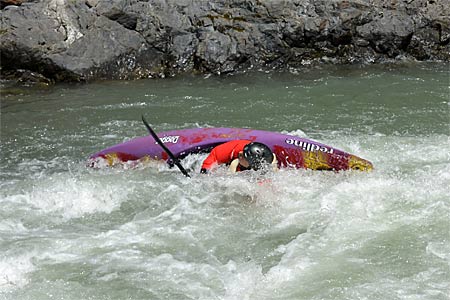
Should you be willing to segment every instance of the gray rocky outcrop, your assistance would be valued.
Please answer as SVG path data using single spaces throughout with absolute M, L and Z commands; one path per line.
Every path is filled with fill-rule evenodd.
M 192 0 L 37 0 L 2 0 L 0 36 L 1 66 L 3 76 L 21 74 L 26 70 L 54 81 L 81 81 L 95 79 L 125 79 L 169 76 L 186 72 L 214 73 L 219 74 L 252 68 L 261 69 L 297 68 L 314 63 L 374 63 L 401 59 L 450 61 L 450 1 L 438 0 L 285 0 L 220 0 L 214 1 Z

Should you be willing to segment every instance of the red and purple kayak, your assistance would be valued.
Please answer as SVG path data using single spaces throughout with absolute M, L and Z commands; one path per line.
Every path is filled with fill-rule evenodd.
M 244 139 L 263 143 L 270 147 L 276 156 L 280 168 L 300 168 L 318 170 L 362 170 L 367 171 L 373 169 L 372 163 L 355 155 L 309 139 L 274 132 L 258 130 L 234 128 L 196 128 L 192 129 L 184 129 L 161 132 L 156 135 L 173 154 L 177 158 L 181 159 L 190 154 L 208 152 L 216 146 L 225 142 L 238 139 Z M 170 162 L 168 154 L 160 147 L 152 136 L 144 136 L 105 149 L 90 156 L 91 166 L 98 166 L 100 161 L 105 164 L 110 166 L 131 161 L 138 161 L 144 159 L 164 160 Z

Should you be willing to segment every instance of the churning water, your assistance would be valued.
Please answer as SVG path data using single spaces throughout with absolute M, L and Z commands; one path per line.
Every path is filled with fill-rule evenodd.
M 362 67 L 331 67 L 287 73 L 257 73 L 220 77 L 182 77 L 169 79 L 94 83 L 85 85 L 59 85 L 45 89 L 18 89 L 3 87 L 1 102 L 0 263 L 0 299 L 334 299 L 413 299 L 446 300 L 450 298 L 450 132 L 449 65 L 421 64 L 417 65 Z M 89 155 L 108 146 L 148 134 L 140 119 L 142 113 L 157 131 L 195 127 L 245 127 L 305 136 L 373 161 L 374 172 L 325 172 L 305 170 L 284 170 L 268 175 L 268 180 L 261 183 L 253 173 L 228 174 L 223 169 L 212 175 L 198 175 L 202 155 L 187 157 L 182 163 L 193 172 L 191 180 L 162 163 L 94 170 L 85 166 Z

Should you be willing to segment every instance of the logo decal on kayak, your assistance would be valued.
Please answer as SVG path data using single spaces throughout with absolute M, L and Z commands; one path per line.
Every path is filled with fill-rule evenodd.
M 159 139 L 164 143 L 171 143 L 176 144 L 178 142 L 179 138 L 179 136 L 166 136 Z
M 329 148 L 325 146 L 320 146 L 316 144 L 310 143 L 305 141 L 301 141 L 293 139 L 286 139 L 285 142 L 290 145 L 294 145 L 301 148 L 306 151 L 320 151 L 326 153 L 332 154 L 334 150 L 333 148 Z

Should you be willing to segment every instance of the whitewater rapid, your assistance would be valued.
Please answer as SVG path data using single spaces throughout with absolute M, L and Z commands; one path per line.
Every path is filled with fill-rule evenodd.
M 0 210 L 0 299 L 273 299 L 388 299 L 447 300 L 450 296 L 450 154 L 448 79 L 448 70 L 433 65 L 408 69 L 352 69 L 348 73 L 318 70 L 318 74 L 281 75 L 251 74 L 236 78 L 186 78 L 157 81 L 110 82 L 79 86 L 59 86 L 43 91 L 28 91 L 2 99 Z M 89 155 L 109 146 L 147 134 L 139 119 L 144 112 L 158 131 L 195 127 L 244 127 L 249 124 L 258 129 L 270 130 L 310 138 L 367 159 L 375 165 L 372 172 L 331 172 L 285 169 L 265 175 L 264 180 L 256 173 L 228 174 L 224 168 L 213 175 L 198 174 L 203 155 L 188 156 L 181 163 L 192 172 L 192 178 L 186 178 L 177 169 L 160 162 L 111 168 L 93 169 L 86 166 Z

